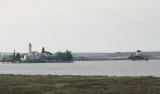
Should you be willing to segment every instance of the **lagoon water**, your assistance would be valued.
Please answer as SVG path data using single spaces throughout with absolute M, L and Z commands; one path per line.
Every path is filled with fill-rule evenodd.
M 149 61 L 114 61 L 96 62 L 98 61 L 92 62 L 83 62 L 65 63 L 23 63 L 19 64 L 7 63 L 0 63 L 0 74 L 14 74 L 31 75 L 49 75 L 47 74 L 54 75 L 79 75 L 84 76 L 82 75 L 89 76 L 129 76 L 153 76 L 160 77 L 160 60 L 151 60 Z

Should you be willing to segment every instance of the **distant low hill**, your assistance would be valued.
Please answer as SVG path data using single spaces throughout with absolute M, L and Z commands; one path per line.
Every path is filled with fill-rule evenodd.
M 73 53 L 73 56 L 76 57 L 120 57 L 129 56 L 133 53 L 136 53 L 134 52 L 116 52 L 114 53 Z M 146 54 L 152 56 L 160 56 L 160 51 L 156 51 L 152 52 L 143 52 Z

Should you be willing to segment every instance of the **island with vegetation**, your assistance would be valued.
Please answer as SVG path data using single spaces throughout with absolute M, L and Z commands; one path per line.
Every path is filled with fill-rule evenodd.
M 134 61 L 137 60 L 144 60 L 148 61 L 149 60 L 149 56 L 143 53 L 139 50 L 138 49 L 136 53 L 132 53 L 131 56 L 127 57 L 130 59 Z
M 29 47 L 29 51 L 30 52 L 21 54 L 17 52 L 17 54 L 14 49 L 14 53 L 11 55 L 10 55 L 2 57 L 1 62 L 5 62 L 20 63 L 47 63 L 62 62 L 72 62 L 73 60 L 72 52 L 68 50 L 67 50 L 64 52 L 57 52 L 54 54 L 48 51 L 47 52 L 43 46 L 42 50 L 41 53 L 40 53 L 36 51 L 32 51 L 32 46 L 30 42 Z

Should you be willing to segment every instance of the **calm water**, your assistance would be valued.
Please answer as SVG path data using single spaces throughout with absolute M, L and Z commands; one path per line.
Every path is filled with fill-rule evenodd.
M 20 64 L 4 63 L 0 63 L 0 74 L 11 74 L 36 75 L 49 75 L 47 74 L 56 75 L 92 75 L 111 76 L 155 76 L 160 77 L 160 60 L 155 60 L 151 61 L 115 61 L 97 62 L 84 62 L 66 63 L 31 63 L 33 64 L 26 63 Z

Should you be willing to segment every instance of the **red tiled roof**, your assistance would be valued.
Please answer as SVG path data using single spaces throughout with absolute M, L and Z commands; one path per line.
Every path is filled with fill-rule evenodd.
M 38 51 L 32 51 L 32 54 L 36 53 Z M 26 54 L 29 55 L 29 53 Z
M 34 53 L 36 53 L 36 51 L 32 51 L 32 55 Z

